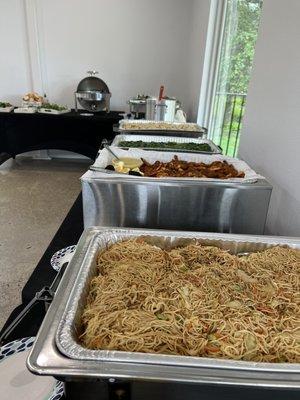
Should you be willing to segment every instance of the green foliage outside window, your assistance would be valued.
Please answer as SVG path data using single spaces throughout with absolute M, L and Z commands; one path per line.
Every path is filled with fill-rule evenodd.
M 248 88 L 255 49 L 255 44 L 257 39 L 262 3 L 261 1 L 237 0 L 228 0 L 228 8 L 232 7 L 236 2 L 236 8 L 237 18 L 234 22 L 231 49 L 229 57 L 221 57 L 221 64 L 230 64 L 226 66 L 221 66 L 221 70 L 226 70 L 228 67 L 229 75 L 226 84 L 226 91 L 230 93 L 239 93 L 246 94 Z M 226 24 L 225 35 L 229 33 L 226 29 L 230 28 L 230 24 Z
M 216 143 L 223 147 L 223 152 L 229 155 L 236 155 L 238 147 L 241 124 L 252 67 L 260 19 L 262 4 L 262 0 L 228 0 L 224 31 L 215 99 L 214 98 L 213 117 L 213 122 L 211 128 L 211 134 Z

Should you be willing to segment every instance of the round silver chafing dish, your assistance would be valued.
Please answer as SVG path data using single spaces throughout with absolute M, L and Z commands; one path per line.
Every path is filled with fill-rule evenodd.
M 75 107 L 76 113 L 78 110 L 78 102 L 84 110 L 95 112 L 103 111 L 110 112 L 110 100 L 111 94 L 108 87 L 104 81 L 99 78 L 95 76 L 98 72 L 96 71 L 87 71 L 89 76 L 80 81 L 78 85 L 77 90 L 75 93 Z

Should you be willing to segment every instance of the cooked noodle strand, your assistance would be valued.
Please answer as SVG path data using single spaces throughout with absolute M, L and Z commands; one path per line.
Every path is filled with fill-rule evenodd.
M 130 239 L 110 246 L 107 250 L 101 251 L 98 257 L 98 275 L 92 279 L 86 306 L 82 316 L 83 333 L 80 338 L 84 346 L 90 349 L 102 349 L 197 356 L 269 362 L 300 362 L 300 251 L 277 246 L 245 257 L 238 257 L 216 247 L 202 245 L 196 242 L 167 251 L 139 239 Z

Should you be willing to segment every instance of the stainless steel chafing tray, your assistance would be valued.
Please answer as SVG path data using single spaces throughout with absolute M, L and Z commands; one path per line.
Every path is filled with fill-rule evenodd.
M 221 154 L 222 152 L 220 148 L 214 144 L 211 140 L 205 139 L 200 139 L 184 137 L 161 136 L 125 134 L 120 134 L 115 137 L 111 145 L 124 149 L 128 149 L 119 145 L 123 141 L 132 141 L 137 142 L 135 141 L 152 142 L 165 142 L 163 143 L 169 142 L 182 143 L 182 144 L 186 143 L 207 144 L 211 147 L 211 151 L 206 151 L 177 149 L 171 148 L 173 147 L 167 148 L 160 148 L 138 147 L 145 150 L 181 152 L 184 153 L 193 153 L 216 154 Z
M 184 137 L 190 139 L 197 139 L 206 138 L 207 136 L 207 132 L 206 130 L 202 132 L 197 132 L 187 131 L 189 132 L 181 131 L 171 131 L 163 130 L 159 131 L 157 130 L 137 131 L 133 131 L 121 130 L 118 125 L 114 125 L 113 128 L 113 132 L 116 134 L 124 134 L 132 136 L 133 135 L 148 136 L 150 136 L 148 135 L 162 137 L 160 136 L 169 137 Z
M 146 131 L 137 130 L 129 131 L 131 130 L 118 129 L 117 133 L 118 132 L 122 134 L 129 134 L 127 135 L 136 134 L 142 135 L 163 136 L 169 136 L 173 137 L 175 136 L 179 137 L 194 138 L 201 138 L 206 136 L 206 131 L 201 132 L 195 131 L 183 131 L 163 130 L 144 130 Z
M 206 128 L 200 126 L 196 123 L 190 122 L 181 122 L 161 121 L 157 121 L 141 119 L 134 119 L 132 120 L 124 119 L 119 121 L 119 125 L 120 131 L 124 132 L 129 131 L 137 133 L 138 132 L 142 132 L 147 134 L 147 132 L 153 131 L 158 133 L 164 131 L 177 132 L 175 133 L 184 132 L 196 132 L 198 133 L 207 131 Z
M 207 134 L 207 129 L 196 124 L 192 123 L 174 123 L 163 121 L 161 121 L 162 125 L 170 125 L 165 129 L 161 128 L 151 129 L 145 125 L 155 123 L 155 121 L 139 120 L 120 120 L 118 128 L 116 132 L 124 134 L 152 135 L 153 136 L 164 136 L 181 137 L 194 138 L 205 137 Z M 128 123 L 139 124 L 141 125 L 139 129 L 135 128 L 132 129 L 126 126 Z M 195 128 L 192 130 L 188 128 L 186 130 L 181 128 L 184 125 L 188 126 L 192 126 Z M 180 126 L 180 129 L 176 128 L 176 126 Z M 143 130 L 143 125 L 146 127 Z
M 181 160 L 188 162 L 203 163 L 209 164 L 213 162 L 226 162 L 232 165 L 235 169 L 244 173 L 244 177 L 235 177 L 224 179 L 219 178 L 197 177 L 158 177 L 136 176 L 128 174 L 121 174 L 129 179 L 141 182 L 144 180 L 156 182 L 174 182 L 181 183 L 189 181 L 190 182 L 204 182 L 246 184 L 255 182 L 259 179 L 263 179 L 263 177 L 255 172 L 247 163 L 240 159 L 219 154 L 206 154 L 186 152 L 168 151 L 157 151 L 149 150 L 148 151 L 138 148 L 131 148 L 124 150 L 120 148 L 111 146 L 110 151 L 108 151 L 106 147 L 99 151 L 98 155 L 94 163 L 90 168 L 91 170 L 106 173 L 105 169 L 108 165 L 112 164 L 115 157 L 128 157 L 132 158 L 143 159 L 150 163 L 154 163 L 158 161 L 163 162 L 170 162 L 176 155 Z M 113 171 L 109 171 L 109 175 L 113 172 L 115 176 L 119 176 L 119 173 Z M 114 155 L 110 152 L 113 151 Z
M 247 234 L 263 234 L 267 215 L 272 186 L 245 163 L 240 160 L 220 155 L 214 155 L 187 153 L 180 153 L 180 159 L 197 162 L 225 161 L 234 165 L 237 170 L 245 172 L 245 178 L 219 179 L 208 178 L 168 177 L 160 178 L 135 176 L 104 170 L 106 166 L 112 163 L 112 156 L 106 149 L 102 149 L 91 169 L 81 177 L 83 198 L 84 222 L 85 228 L 92 226 L 105 226 L 162 229 L 170 229 Z M 112 146 L 113 152 L 120 157 L 130 157 L 143 158 L 150 162 L 161 161 L 170 161 L 177 152 L 146 151 L 139 149 L 133 149 L 125 150 Z
M 103 174 L 89 170 L 81 179 L 82 184 L 84 223 L 85 228 L 93 226 L 128 227 L 134 228 L 169 229 L 246 234 L 263 234 L 272 187 L 266 180 L 259 180 L 255 183 L 243 184 L 224 182 L 215 182 L 183 181 L 179 182 L 168 180 L 164 182 L 155 178 L 137 177 L 137 180 L 131 179 L 126 175 Z
M 107 229 L 91 228 L 83 233 L 74 256 L 66 271 L 58 289 L 57 294 L 46 316 L 26 364 L 32 372 L 44 375 L 53 375 L 62 379 L 67 380 L 78 378 L 99 378 L 103 379 L 118 378 L 132 380 L 189 383 L 205 383 L 253 386 L 257 387 L 300 388 L 300 364 L 274 364 L 180 356 L 163 355 L 113 351 L 91 351 L 83 348 L 78 342 L 78 318 L 84 304 L 86 293 L 90 280 L 96 271 L 95 262 L 98 251 L 108 244 L 127 238 L 142 235 L 168 246 L 195 238 L 206 244 L 216 245 L 229 250 L 235 253 L 256 251 L 278 244 L 300 249 L 300 239 L 293 238 L 240 235 L 232 235 L 209 233 L 163 231 L 159 230 Z

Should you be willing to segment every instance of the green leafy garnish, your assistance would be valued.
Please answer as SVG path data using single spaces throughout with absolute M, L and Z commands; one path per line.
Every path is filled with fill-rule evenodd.
M 55 103 L 46 103 L 42 105 L 42 108 L 46 109 L 50 109 L 58 111 L 62 111 L 67 110 L 67 107 L 65 106 L 61 106 Z
M 212 150 L 208 143 L 196 143 L 190 142 L 186 143 L 168 142 L 155 142 L 133 141 L 122 141 L 119 143 L 119 147 L 123 147 L 128 148 L 132 147 L 139 148 L 163 149 L 186 150 L 190 150 L 207 152 L 211 152 Z

